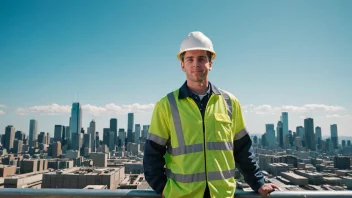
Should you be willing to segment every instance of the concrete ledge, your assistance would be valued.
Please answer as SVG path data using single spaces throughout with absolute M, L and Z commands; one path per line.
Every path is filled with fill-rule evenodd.
M 161 196 L 156 194 L 153 190 L 130 190 L 126 189 L 110 190 L 98 190 L 76 189 L 32 189 L 26 188 L 22 189 L 10 188 L 5 188 L 0 190 L 0 197 L 13 198 L 79 198 L 120 198 L 126 197 L 141 198 L 160 198 Z M 318 198 L 343 198 L 352 197 L 352 191 L 277 191 L 272 193 L 270 197 L 277 198 Z M 260 198 L 260 195 L 253 192 L 245 192 L 237 189 L 235 196 L 237 198 Z

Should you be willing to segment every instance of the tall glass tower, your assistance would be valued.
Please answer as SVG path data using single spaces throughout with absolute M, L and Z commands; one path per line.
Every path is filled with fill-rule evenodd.
M 80 136 L 82 123 L 82 112 L 81 108 L 80 103 L 77 102 L 72 104 L 71 113 L 70 128 L 71 140 L 71 148 L 74 150 L 80 150 L 81 146 Z

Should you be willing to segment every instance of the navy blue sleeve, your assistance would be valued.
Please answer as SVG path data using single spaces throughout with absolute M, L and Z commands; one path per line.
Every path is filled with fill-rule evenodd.
M 239 139 L 234 141 L 234 147 L 233 149 L 236 166 L 241 173 L 244 177 L 244 179 L 249 186 L 255 191 L 257 192 L 262 185 L 264 185 L 265 181 L 264 180 L 264 176 L 256 160 L 254 155 L 252 146 L 252 142 L 248 134 L 246 134 L 246 135 Z
M 147 139 L 145 143 L 144 150 L 143 164 L 144 170 L 144 175 L 146 180 L 153 190 L 158 194 L 162 194 L 162 193 L 167 181 L 167 178 L 165 174 L 165 162 L 164 155 L 166 151 L 166 146 L 162 146 L 152 141 Z

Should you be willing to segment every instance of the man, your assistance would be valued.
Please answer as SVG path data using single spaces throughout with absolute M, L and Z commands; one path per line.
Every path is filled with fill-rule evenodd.
M 224 198 L 233 197 L 236 186 L 234 175 L 235 166 L 239 169 L 252 189 L 267 197 L 277 186 L 273 184 L 265 184 L 263 175 L 257 164 L 251 147 L 252 143 L 246 129 L 239 101 L 234 96 L 227 92 L 219 89 L 213 84 L 208 81 L 208 73 L 212 68 L 212 62 L 216 56 L 211 40 L 200 32 L 191 32 L 181 43 L 180 51 L 177 55 L 187 79 L 180 89 L 173 91 L 158 101 L 155 106 L 147 139 L 145 144 L 143 165 L 145 177 L 150 186 L 158 193 L 168 198 L 187 197 L 195 198 L 210 197 Z

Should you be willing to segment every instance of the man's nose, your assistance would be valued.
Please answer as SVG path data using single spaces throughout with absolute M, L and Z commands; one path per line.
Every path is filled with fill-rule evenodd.
M 193 67 L 199 67 L 200 65 L 200 61 L 197 59 L 196 58 L 193 62 Z

